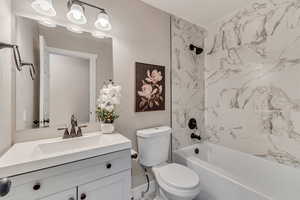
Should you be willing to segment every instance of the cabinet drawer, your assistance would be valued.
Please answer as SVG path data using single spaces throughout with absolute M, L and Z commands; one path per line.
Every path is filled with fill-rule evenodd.
M 70 190 L 69 190 L 54 194 L 41 199 L 39 200 L 76 200 L 77 198 L 77 189 L 75 188 Z M 29 199 L 31 198 L 27 198 L 25 199 Z
M 12 187 L 10 193 L 5 197 L 0 199 L 9 200 L 13 199 L 16 200 L 24 200 L 24 195 L 31 198 L 27 200 L 35 200 L 58 192 L 67 190 L 75 187 L 79 185 L 83 184 L 108 176 L 130 169 L 131 167 L 130 151 L 126 150 L 84 160 L 55 167 L 34 172 L 14 177 L 11 178 L 12 182 Z

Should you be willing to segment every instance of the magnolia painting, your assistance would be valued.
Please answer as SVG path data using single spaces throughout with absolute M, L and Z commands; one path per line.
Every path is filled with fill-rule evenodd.
M 154 111 L 165 110 L 165 67 L 161 66 L 141 63 L 136 63 L 136 107 L 136 112 L 141 112 Z

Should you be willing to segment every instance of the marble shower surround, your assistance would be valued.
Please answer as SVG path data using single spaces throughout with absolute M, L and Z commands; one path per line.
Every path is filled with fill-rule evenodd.
M 197 55 L 189 49 L 189 45 L 193 44 L 200 47 L 204 47 L 204 40 L 206 33 L 204 29 L 172 15 L 171 22 L 171 33 L 172 35 L 171 39 L 172 45 L 172 114 L 173 142 L 173 150 L 193 144 L 193 142 L 190 138 L 191 131 L 189 130 L 187 125 L 190 118 L 195 118 L 197 121 L 199 130 L 197 130 L 197 134 L 204 131 L 204 53 L 200 55 Z
M 300 168 L 300 0 L 254 0 L 247 6 L 214 24 L 208 28 L 209 36 L 206 43 L 205 92 L 205 135 L 212 142 L 268 159 L 280 163 Z

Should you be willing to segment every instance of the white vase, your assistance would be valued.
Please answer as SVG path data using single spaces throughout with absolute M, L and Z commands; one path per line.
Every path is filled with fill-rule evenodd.
M 104 133 L 108 134 L 109 133 L 113 133 L 114 131 L 114 124 L 112 123 L 101 123 L 101 131 Z

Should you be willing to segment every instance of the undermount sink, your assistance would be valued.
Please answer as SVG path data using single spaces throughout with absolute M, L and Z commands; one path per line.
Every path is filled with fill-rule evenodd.
M 5 154 L 0 157 L 0 177 L 6 177 L 13 176 L 51 167 L 98 156 L 110 153 L 127 149 L 131 149 L 131 141 L 125 137 L 117 133 L 113 134 L 103 134 L 100 132 L 93 132 L 95 133 L 90 133 L 78 138 L 62 139 L 62 137 L 50 139 L 40 140 L 14 144 Z
M 91 136 L 86 136 L 75 138 L 67 139 L 63 139 L 46 143 L 42 143 L 37 146 L 41 152 L 41 153 L 46 154 L 55 154 L 59 153 L 60 154 L 70 152 L 75 152 L 80 151 L 86 149 L 96 148 L 99 144 L 101 137 L 101 135 L 95 135 Z

